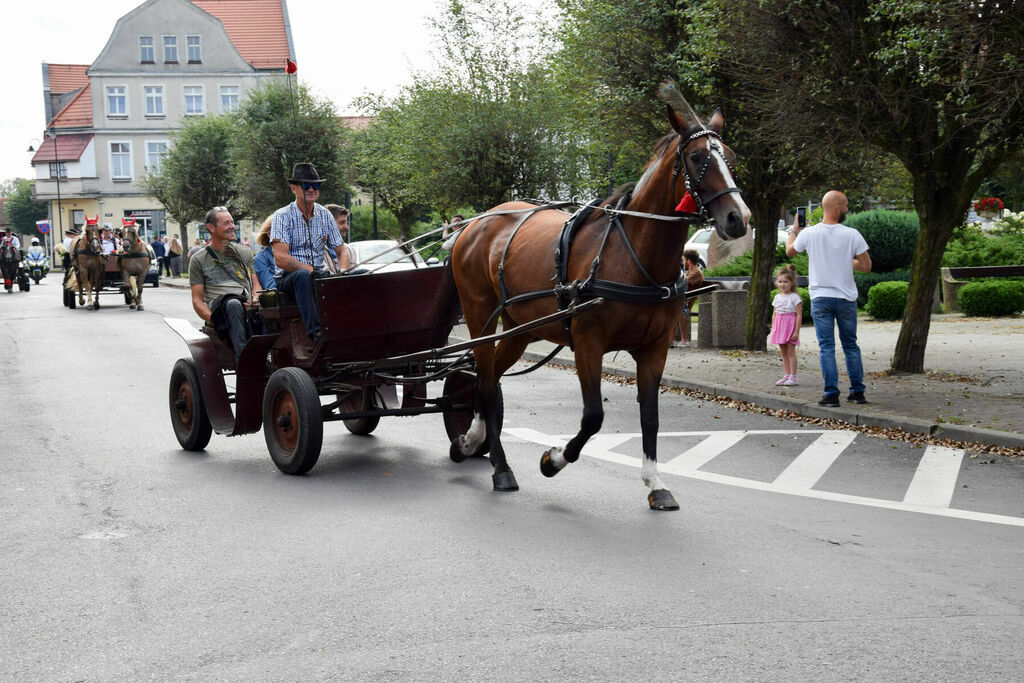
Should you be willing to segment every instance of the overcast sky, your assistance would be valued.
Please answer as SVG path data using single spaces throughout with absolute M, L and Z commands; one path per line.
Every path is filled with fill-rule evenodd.
M 437 14 L 440 0 L 379 0 L 359 1 L 287 0 L 300 79 L 320 95 L 333 100 L 341 114 L 356 114 L 349 102 L 366 91 L 394 94 L 409 81 L 410 65 L 421 69 L 430 66 L 430 33 L 426 17 Z M 31 154 L 26 151 L 30 144 L 37 147 L 44 129 L 41 62 L 90 64 L 100 53 L 119 18 L 141 4 L 143 0 L 47 0 L 43 2 L 4 3 L 4 30 L 0 45 L 5 104 L 0 123 L 0 180 L 16 177 L 32 177 Z M 544 0 L 528 0 L 528 4 L 538 6 L 546 4 Z

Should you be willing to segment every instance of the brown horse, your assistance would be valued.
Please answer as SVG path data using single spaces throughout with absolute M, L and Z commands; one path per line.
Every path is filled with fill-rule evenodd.
M 121 246 L 117 255 L 119 267 L 129 303 L 129 309 L 144 310 L 142 303 L 143 285 L 151 264 L 149 252 L 146 244 L 139 237 L 138 230 L 133 219 L 126 220 L 122 219 L 123 225 Z
M 99 298 L 98 293 L 102 286 L 105 266 L 105 259 L 103 255 L 98 216 L 91 219 L 87 217 L 83 232 L 71 245 L 72 262 L 75 270 L 76 284 L 80 306 L 86 306 L 86 297 L 83 293 L 83 287 L 88 298 L 88 309 L 93 310 L 99 309 Z
M 684 302 L 680 277 L 681 255 L 690 224 L 710 219 L 725 240 L 745 235 L 750 215 L 733 180 L 732 153 L 719 139 L 724 118 L 717 111 L 705 127 L 690 109 L 684 114 L 669 107 L 669 122 L 674 131 L 659 141 L 641 179 L 631 188 L 622 188 L 589 213 L 568 243 L 559 239 L 567 214 L 515 202 L 500 205 L 466 227 L 455 244 L 451 262 L 468 329 L 474 338 L 495 331 L 499 309 L 505 330 L 557 311 L 561 306 L 552 289 L 558 284 L 562 302 L 603 296 L 607 302 L 572 319 L 570 324 L 557 323 L 473 349 L 480 380 L 475 418 L 467 433 L 452 440 L 451 458 L 456 461 L 489 448 L 495 491 L 519 489 L 502 448 L 497 408 L 499 378 L 518 360 L 533 336 L 573 348 L 584 404 L 580 431 L 566 446 L 549 449 L 541 458 L 541 472 L 550 477 L 578 458 L 584 445 L 602 426 L 601 361 L 606 351 L 625 350 L 636 362 L 644 458 L 641 477 L 650 490 L 648 501 L 651 509 L 674 510 L 680 506 L 660 480 L 657 469 L 658 393 L 669 344 Z M 559 278 L 556 256 L 566 264 Z

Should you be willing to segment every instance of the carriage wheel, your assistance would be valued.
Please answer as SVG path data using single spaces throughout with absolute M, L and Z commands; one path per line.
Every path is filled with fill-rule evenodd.
M 319 397 L 312 379 L 301 368 L 283 367 L 274 372 L 269 379 L 263 399 L 263 422 L 265 439 L 272 459 L 279 470 L 287 474 L 302 474 L 308 472 L 316 463 L 320 454 L 323 432 L 323 419 Z
M 77 295 L 75 290 L 68 290 L 68 302 L 67 304 L 70 309 L 74 310 L 77 305 Z
M 172 371 L 169 388 L 169 402 L 171 422 L 177 439 L 183 449 L 191 451 L 203 450 L 209 442 L 212 434 L 212 426 L 207 414 L 194 362 L 191 358 L 181 358 L 175 364 Z
M 125 290 L 123 292 L 126 306 L 127 305 L 131 305 L 133 303 L 133 299 L 130 292 L 131 291 Z
M 477 376 L 473 373 L 461 371 L 448 376 L 445 381 L 443 389 L 443 394 L 448 403 L 465 403 L 474 404 L 477 390 Z M 447 410 L 443 411 L 443 420 L 448 438 L 452 441 L 459 436 L 466 434 L 472 423 L 474 416 L 473 408 Z M 499 383 L 497 395 L 497 421 L 499 430 L 503 424 L 503 398 L 501 388 Z M 490 450 L 486 439 L 472 455 L 481 457 Z
M 68 307 L 68 290 L 62 287 L 62 299 L 64 307 Z
M 341 402 L 341 412 L 352 412 L 370 409 L 377 406 L 373 387 L 365 387 L 361 393 L 352 392 Z M 375 430 L 380 421 L 380 416 L 367 417 L 343 420 L 344 425 L 350 433 L 357 435 L 369 435 Z

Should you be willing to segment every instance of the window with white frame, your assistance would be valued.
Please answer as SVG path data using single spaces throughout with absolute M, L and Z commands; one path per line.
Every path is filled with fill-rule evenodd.
M 186 37 L 188 63 L 201 63 L 201 38 L 197 35 L 191 35 Z
M 66 162 L 49 162 L 49 175 L 50 179 L 54 179 L 58 178 L 58 172 L 61 179 L 66 179 L 68 176 Z
M 203 97 L 203 86 L 183 86 L 185 105 L 185 115 L 202 115 L 204 112 Z
M 238 110 L 239 106 L 239 86 L 220 86 L 220 92 L 222 108 L 222 112 L 234 112 Z
M 155 175 L 161 173 L 162 160 L 167 151 L 168 145 L 166 141 L 146 141 L 146 166 L 149 173 Z
M 164 63 L 178 63 L 178 51 L 177 36 L 163 36 L 164 56 Z
M 107 102 L 107 112 L 108 116 L 117 117 L 127 116 L 127 98 L 125 86 L 106 86 Z
M 164 103 L 164 90 L 163 86 L 143 86 L 146 108 L 145 110 L 146 116 L 165 116 Z
M 129 142 L 110 142 L 110 151 L 111 173 L 112 179 L 129 179 L 132 177 L 131 166 L 131 147 Z
M 154 40 L 152 36 L 140 36 L 139 40 L 140 52 L 140 63 L 154 63 L 155 59 L 154 52 Z

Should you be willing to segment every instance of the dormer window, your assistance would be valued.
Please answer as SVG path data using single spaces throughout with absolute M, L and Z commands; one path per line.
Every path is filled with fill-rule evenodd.
M 186 36 L 188 63 L 191 64 L 196 64 L 201 63 L 201 38 L 197 35 Z
M 154 40 L 152 36 L 140 36 L 139 40 L 140 50 L 140 62 L 146 64 L 154 63 Z
M 163 36 L 164 54 L 164 63 L 178 63 L 178 51 L 177 36 Z

